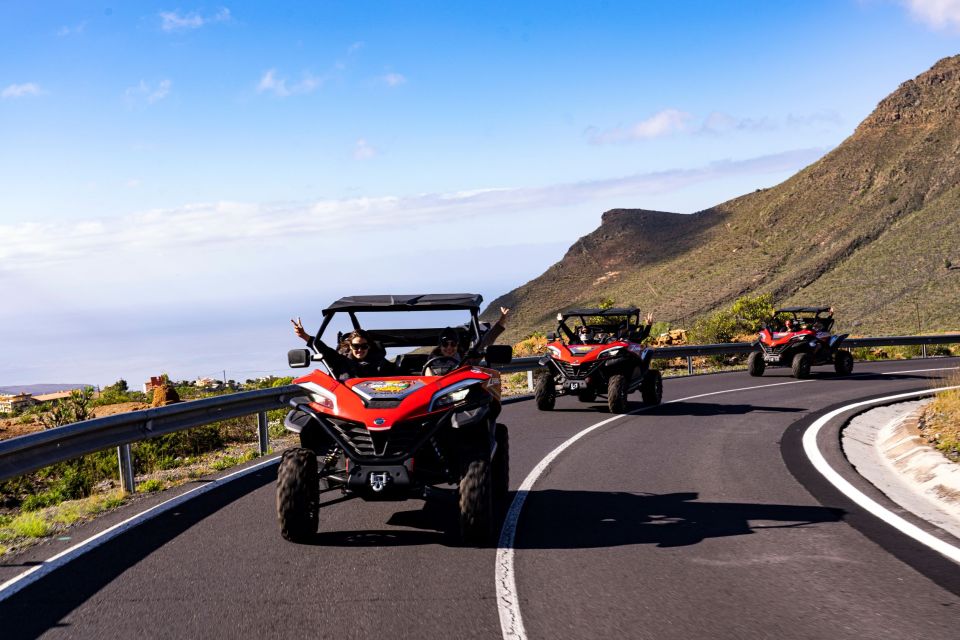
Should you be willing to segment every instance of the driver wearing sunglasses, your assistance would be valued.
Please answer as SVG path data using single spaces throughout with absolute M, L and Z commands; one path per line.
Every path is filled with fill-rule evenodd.
M 385 358 L 383 351 L 373 342 L 365 331 L 357 330 L 347 335 L 344 343 L 346 350 L 345 354 L 332 348 L 319 339 L 313 338 L 303 329 L 302 323 L 298 317 L 293 323 L 295 334 L 309 343 L 311 340 L 331 370 L 338 379 L 377 377 L 388 375 L 393 375 L 397 373 L 395 366 Z

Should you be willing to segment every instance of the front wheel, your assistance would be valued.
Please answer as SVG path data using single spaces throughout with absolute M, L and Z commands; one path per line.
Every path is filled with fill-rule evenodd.
M 798 379 L 804 379 L 809 377 L 812 358 L 809 353 L 802 352 L 794 355 L 792 362 L 792 372 L 794 377 Z
M 492 536 L 493 520 L 493 481 L 490 461 L 483 459 L 476 459 L 469 463 L 463 470 L 459 484 L 460 533 L 463 543 L 482 545 L 487 543 Z
M 555 407 L 556 395 L 553 377 L 550 375 L 541 375 L 538 379 L 535 385 L 534 394 L 538 410 L 545 411 L 551 410 Z
M 647 405 L 659 405 L 662 400 L 662 395 L 663 389 L 661 372 L 657 370 L 648 370 L 645 374 L 641 383 L 641 391 L 643 403 Z
M 319 513 L 319 486 L 316 454 L 312 451 L 302 448 L 291 448 L 284 452 L 278 471 L 277 490 L 277 511 L 282 535 L 285 539 L 296 542 L 304 542 L 317 532 Z
M 843 376 L 850 375 L 852 372 L 854 364 L 854 360 L 852 355 L 849 351 L 843 350 L 838 350 L 834 356 L 834 366 L 836 373 Z
M 621 374 L 615 374 L 609 377 L 608 386 L 608 405 L 610 412 L 621 414 L 627 412 L 627 380 L 625 376 Z
M 763 358 L 763 354 L 760 352 L 753 352 L 748 355 L 747 364 L 749 375 L 755 377 L 759 377 L 763 375 L 765 370 L 765 362 Z

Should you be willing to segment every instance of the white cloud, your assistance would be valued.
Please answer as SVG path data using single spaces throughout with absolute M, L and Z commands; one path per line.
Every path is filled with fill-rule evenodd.
M 83 21 L 73 26 L 66 25 L 59 28 L 56 32 L 56 36 L 63 37 L 83 33 L 87 25 L 87 21 Z
M 960 29 L 960 0 L 902 0 L 909 10 L 913 17 L 937 29 L 953 28 Z
M 394 87 L 399 86 L 406 83 L 407 81 L 406 77 L 401 74 L 397 73 L 388 73 L 379 79 L 389 87 Z
M 525 188 L 493 188 L 410 196 L 360 197 L 348 199 L 274 204 L 223 202 L 192 204 L 173 209 L 153 210 L 116 218 L 67 223 L 45 223 L 31 222 L 0 226 L 0 262 L 7 271 L 32 269 L 63 262 L 81 261 L 110 252 L 135 252 L 171 250 L 192 246 L 224 247 L 235 241 L 265 241 L 269 239 L 304 238 L 317 233 L 328 241 L 360 227 L 375 230 L 391 229 L 400 218 L 407 229 L 481 215 L 489 217 L 593 203 L 612 199 L 627 200 L 677 191 L 693 185 L 726 178 L 796 171 L 823 155 L 824 149 L 804 149 L 744 160 L 722 160 L 699 168 L 664 171 L 608 179 Z
M 722 112 L 711 112 L 696 133 L 711 135 L 718 135 L 732 131 L 766 131 L 779 128 L 771 119 L 765 117 L 759 118 L 738 118 Z
M 204 16 L 198 13 L 180 14 L 179 10 L 159 12 L 159 16 L 161 20 L 161 30 L 168 32 L 173 32 L 197 29 L 205 25 L 230 21 L 232 16 L 229 9 L 225 8 L 221 8 L 215 14 L 208 16 Z
M 361 41 L 358 41 L 351 44 L 348 48 L 347 53 L 352 54 L 360 50 L 365 47 L 365 42 Z
M 315 76 L 308 72 L 303 73 L 300 81 L 294 84 L 289 84 L 286 78 L 277 76 L 276 69 L 270 69 L 264 72 L 257 86 L 257 93 L 263 93 L 268 92 L 280 97 L 284 97 L 311 93 L 320 87 L 324 82 L 324 78 Z
M 357 140 L 354 148 L 353 157 L 358 160 L 363 160 L 373 158 L 378 154 L 377 150 L 368 143 L 365 139 L 362 138 Z
M 671 108 L 660 111 L 649 118 L 636 123 L 629 127 L 624 128 L 620 127 L 599 132 L 595 130 L 591 131 L 590 140 L 593 144 L 604 144 L 631 141 L 661 137 L 684 131 L 687 127 L 687 122 L 693 117 L 688 113 Z
M 168 79 L 164 79 L 154 85 L 145 81 L 141 80 L 137 86 L 128 88 L 125 92 L 125 99 L 131 107 L 142 100 L 149 104 L 154 104 L 165 98 L 169 95 L 172 86 L 172 82 Z
M 5 87 L 0 93 L 0 98 L 5 99 L 12 99 L 30 96 L 40 96 L 43 92 L 38 84 L 32 83 L 14 84 Z
M 125 184 L 126 187 L 132 189 L 141 186 L 142 182 L 139 178 L 133 178 L 127 180 Z

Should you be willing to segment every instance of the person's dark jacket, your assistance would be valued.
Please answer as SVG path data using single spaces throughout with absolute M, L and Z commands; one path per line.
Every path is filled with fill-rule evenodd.
M 381 350 L 372 345 L 364 359 L 357 359 L 343 354 L 327 345 L 320 340 L 314 339 L 313 343 L 320 353 L 324 361 L 338 379 L 378 377 L 398 374 L 395 365 L 387 360 Z

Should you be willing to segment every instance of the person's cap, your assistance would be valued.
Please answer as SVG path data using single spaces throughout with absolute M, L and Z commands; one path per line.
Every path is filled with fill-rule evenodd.
M 454 341 L 459 342 L 459 335 L 455 329 L 448 327 L 441 331 L 439 338 L 439 342 L 443 343 L 442 342 L 446 340 L 450 340 Z

